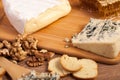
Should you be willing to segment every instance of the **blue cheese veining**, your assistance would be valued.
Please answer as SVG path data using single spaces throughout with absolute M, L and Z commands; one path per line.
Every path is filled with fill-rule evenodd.
M 90 21 L 85 27 L 78 35 L 73 37 L 72 40 L 73 45 L 79 48 L 95 53 L 99 55 L 101 55 L 105 57 L 111 58 L 115 58 L 119 53 L 120 49 L 120 22 L 118 21 L 114 22 L 116 21 L 107 20 L 93 19 L 90 20 Z

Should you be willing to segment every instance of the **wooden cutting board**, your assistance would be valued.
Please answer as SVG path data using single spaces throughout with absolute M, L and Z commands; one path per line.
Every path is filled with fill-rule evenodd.
M 80 49 L 75 48 L 71 46 L 69 48 L 65 48 L 66 42 L 65 44 L 64 40 L 67 36 L 67 38 L 71 38 L 72 35 L 81 31 L 83 28 L 88 22 L 91 17 L 93 17 L 97 18 L 99 17 L 94 14 L 82 9 L 80 9 L 80 5 L 79 0 L 69 0 L 71 4 L 72 8 L 72 10 L 69 15 L 66 16 L 56 21 L 50 25 L 43 29 L 38 31 L 39 32 L 36 32 L 32 34 L 31 35 L 35 37 L 39 40 L 39 45 L 38 43 L 39 48 L 42 48 L 47 49 L 53 51 L 57 53 L 64 54 L 66 54 L 79 57 L 80 58 L 89 58 L 94 60 L 98 62 L 109 64 L 115 64 L 120 62 L 120 55 L 114 59 L 111 59 L 100 56 L 97 55 Z M 2 40 L 6 39 L 9 40 L 13 40 L 18 34 L 16 30 L 10 25 L 9 21 L 8 21 L 6 16 L 0 18 L 1 19 L 0 24 L 0 39 Z M 1 9 L 0 15 L 2 15 L 3 11 Z

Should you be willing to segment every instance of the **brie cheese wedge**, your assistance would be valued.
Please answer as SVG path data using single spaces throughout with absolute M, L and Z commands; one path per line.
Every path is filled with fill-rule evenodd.
M 102 56 L 110 58 L 114 58 L 117 57 L 120 51 L 120 24 L 119 20 L 118 22 L 116 22 L 109 20 L 92 19 L 91 19 L 90 21 L 80 33 L 72 38 L 72 42 L 74 46 L 82 49 L 85 50 L 95 53 Z
M 66 15 L 71 11 L 71 7 L 68 1 L 69 0 L 2 0 L 4 8 L 6 15 L 8 18 L 10 22 L 17 31 L 22 34 L 30 34 L 44 27 L 45 27 L 58 19 Z

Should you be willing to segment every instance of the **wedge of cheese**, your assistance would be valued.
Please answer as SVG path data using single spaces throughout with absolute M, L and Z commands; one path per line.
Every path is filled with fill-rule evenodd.
M 91 19 L 90 21 L 80 33 L 72 38 L 72 42 L 74 46 L 82 49 L 85 50 L 95 53 L 102 56 L 110 58 L 114 58 L 118 56 L 120 49 L 120 22 L 118 21 L 115 22 L 110 20 L 103 20 L 95 19 Z
M 69 0 L 2 0 L 5 12 L 10 22 L 19 33 L 24 34 L 29 34 L 34 32 L 50 24 L 60 18 L 66 15 L 71 11 L 71 7 L 68 1 Z

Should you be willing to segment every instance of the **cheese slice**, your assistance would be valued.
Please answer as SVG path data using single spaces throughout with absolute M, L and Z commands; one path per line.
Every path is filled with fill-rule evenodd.
M 60 18 L 66 15 L 71 11 L 71 7 L 68 1 L 69 0 L 18 0 L 20 1 L 16 0 L 2 0 L 5 12 L 10 22 L 19 33 L 24 34 L 30 34 L 50 24 Z
M 95 19 L 91 19 L 90 21 L 80 33 L 72 38 L 72 39 L 73 46 L 80 48 L 84 50 L 86 50 L 97 54 L 102 56 L 110 58 L 114 58 L 118 56 L 120 49 L 120 22 L 118 21 L 115 22 L 110 20 L 105 20 Z

